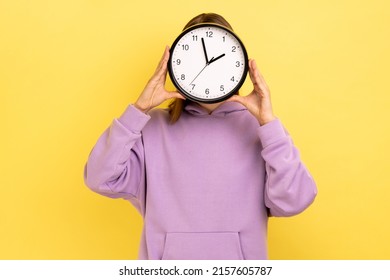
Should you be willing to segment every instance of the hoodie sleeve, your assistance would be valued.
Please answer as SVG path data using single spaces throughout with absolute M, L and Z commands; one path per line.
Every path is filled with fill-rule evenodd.
M 84 180 L 86 185 L 95 192 L 113 198 L 117 198 L 132 199 L 137 198 L 140 188 L 144 182 L 144 149 L 141 136 L 141 131 L 151 117 L 136 109 L 133 105 L 130 105 L 118 119 L 114 119 L 110 127 L 102 134 L 93 148 L 88 158 L 84 171 Z
M 265 204 L 270 210 L 271 216 L 292 216 L 298 214 L 303 211 L 313 202 L 317 192 L 316 184 L 306 168 L 300 159 L 299 152 L 294 145 L 292 139 L 282 125 L 279 118 L 259 128 L 259 135 L 263 148 L 261 155 L 265 161 L 266 171 L 265 194 Z

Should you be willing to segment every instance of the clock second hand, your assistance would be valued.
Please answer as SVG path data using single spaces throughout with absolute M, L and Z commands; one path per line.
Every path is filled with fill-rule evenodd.
M 210 63 L 206 63 L 206 64 L 202 69 L 190 83 L 190 86 L 192 84 L 203 71 L 209 64 Z M 211 61 L 215 58 L 213 56 L 210 61 Z
M 203 71 L 207 66 L 219 59 L 225 56 L 225 54 L 223 54 L 221 55 L 216 58 L 212 57 L 206 64 L 203 68 L 191 82 L 190 85 L 192 84 Z

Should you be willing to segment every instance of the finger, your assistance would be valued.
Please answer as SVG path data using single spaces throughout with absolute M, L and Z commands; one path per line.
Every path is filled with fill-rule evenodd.
M 258 89 L 260 88 L 261 84 L 261 80 L 259 75 L 258 74 L 257 68 L 254 59 L 251 59 L 249 65 L 249 72 L 251 80 L 254 86 L 254 87 L 258 87 Z
M 164 65 L 166 66 L 167 63 L 169 58 L 169 48 L 167 45 L 157 67 L 155 71 L 154 76 L 158 76 L 159 77 L 163 72 Z
M 269 92 L 267 84 L 266 84 L 264 79 L 260 73 L 256 64 L 255 60 L 252 60 L 251 62 L 251 66 L 255 90 L 257 92 L 263 97 L 267 95 L 268 97 L 269 93 Z
M 235 95 L 231 96 L 228 100 L 227 98 L 227 101 L 237 102 L 240 103 L 245 106 L 247 105 L 245 105 L 245 101 L 244 97 L 243 97 L 239 95 Z
M 164 60 L 163 64 L 158 76 L 159 76 L 159 83 L 161 83 L 165 84 L 167 73 L 167 69 L 168 71 L 167 66 L 168 60 Z
M 154 72 L 155 76 L 159 71 L 162 65 L 163 59 L 164 61 L 165 53 L 165 49 L 164 52 L 158 63 L 157 68 L 156 66 L 155 73 Z
M 167 92 L 169 93 L 169 98 L 176 98 L 184 100 L 186 99 L 183 95 L 176 91 Z
M 260 86 L 261 82 L 260 77 L 258 74 L 257 68 L 256 65 L 255 60 L 250 60 L 249 66 L 250 68 L 250 77 L 254 86 Z
M 185 97 L 177 91 L 165 91 L 165 98 L 164 96 L 165 100 L 166 100 L 174 98 L 185 100 Z
M 166 79 L 168 70 L 168 63 L 170 55 L 169 49 L 170 50 L 169 46 L 166 46 L 165 52 L 162 60 L 162 64 L 161 69 L 159 73 L 159 82 L 163 84 L 165 84 Z
M 249 72 L 250 78 L 253 84 L 254 82 L 253 70 L 252 63 L 252 59 L 250 59 L 248 63 L 249 65 Z
M 265 80 L 258 67 L 255 60 L 252 61 L 255 74 L 256 75 L 258 75 L 261 81 L 265 86 L 266 84 Z

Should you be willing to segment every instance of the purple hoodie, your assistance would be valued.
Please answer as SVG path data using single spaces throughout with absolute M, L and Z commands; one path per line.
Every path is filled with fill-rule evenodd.
M 301 161 L 298 150 L 294 147 L 292 140 L 278 118 L 261 126 L 245 107 L 235 102 L 225 102 L 210 114 L 203 108 L 195 103 L 188 104 L 176 124 L 169 124 L 169 115 L 167 110 L 153 109 L 148 116 L 130 105 L 122 115 L 102 134 L 89 156 L 84 175 L 86 185 L 95 192 L 113 198 L 123 198 L 131 202 L 143 216 L 144 224 L 138 259 L 267 259 L 267 226 L 268 216 L 290 216 L 300 213 L 312 203 L 317 193 L 315 182 Z

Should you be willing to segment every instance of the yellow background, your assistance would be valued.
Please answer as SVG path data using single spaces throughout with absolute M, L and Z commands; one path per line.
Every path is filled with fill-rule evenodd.
M 246 45 L 250 57 L 255 58 L 271 90 L 274 111 L 287 127 L 300 151 L 302 157 L 318 184 L 319 194 L 314 204 L 304 214 L 291 218 L 271 218 L 269 225 L 269 254 L 271 259 L 390 259 L 390 198 L 389 127 L 390 89 L 389 85 L 390 49 L 390 2 L 385 0 L 357 1 L 338 0 L 316 1 L 231 1 L 189 0 L 185 1 L 71 0 L 43 1 L 0 0 L 0 7 L 0 157 L 0 259 L 136 259 L 142 224 L 141 218 L 127 201 L 107 199 L 88 190 L 83 184 L 83 167 L 89 153 L 99 136 L 115 117 L 119 116 L 130 102 L 134 102 L 152 73 L 166 45 L 170 45 L 188 21 L 200 12 L 216 12 L 225 16 Z M 252 87 L 248 78 L 241 92 L 248 93 Z

